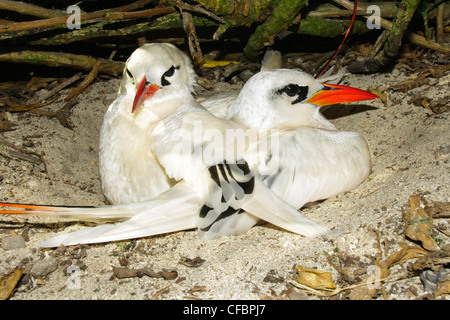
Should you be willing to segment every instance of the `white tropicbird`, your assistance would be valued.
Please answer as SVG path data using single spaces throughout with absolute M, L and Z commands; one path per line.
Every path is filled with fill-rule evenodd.
M 275 150 L 260 148 L 255 152 L 255 148 L 250 148 L 250 152 L 257 154 L 257 170 L 262 177 L 263 182 L 276 194 L 293 207 L 299 209 L 307 203 L 331 197 L 339 193 L 348 191 L 356 187 L 368 177 L 371 169 L 371 160 L 368 145 L 364 138 L 356 132 L 338 131 L 333 124 L 324 117 L 320 111 L 320 107 L 341 103 L 373 99 L 377 96 L 365 91 L 340 85 L 321 83 L 306 73 L 285 69 L 264 71 L 252 77 L 244 86 L 238 99 L 229 107 L 227 117 L 255 130 L 279 129 L 275 132 L 278 143 Z
M 111 204 L 119 204 L 132 203 L 149 199 L 169 189 L 175 182 L 166 175 L 163 169 L 155 158 L 150 147 L 150 136 L 154 127 L 160 120 L 151 110 L 145 109 L 139 110 L 140 115 L 136 116 L 132 108 L 138 86 L 142 79 L 157 75 L 158 79 L 154 79 L 154 85 L 146 87 L 141 97 L 143 99 L 151 97 L 158 88 L 166 86 L 165 91 L 169 91 L 170 95 L 182 97 L 190 95 L 194 91 L 195 75 L 190 59 L 180 50 L 171 44 L 163 43 L 146 44 L 135 50 L 126 62 L 117 98 L 113 102 L 106 111 L 100 131 L 99 154 L 99 169 L 103 193 Z
M 138 111 L 149 108 L 162 120 L 156 125 L 151 138 L 152 150 L 168 176 L 181 182 L 154 199 L 133 204 L 92 208 L 70 208 L 3 204 L 37 210 L 33 211 L 3 211 L 7 213 L 46 214 L 96 220 L 127 220 L 121 223 L 104 225 L 59 236 L 43 242 L 41 246 L 48 247 L 81 243 L 103 242 L 140 237 L 198 227 L 200 236 L 205 239 L 246 231 L 260 219 L 266 220 L 290 231 L 309 236 L 316 236 L 330 231 L 305 218 L 286 203 L 298 208 L 311 201 L 328 197 L 356 186 L 366 178 L 370 170 L 370 158 L 365 140 L 356 133 L 339 132 L 319 112 L 319 106 L 337 103 L 373 99 L 374 95 L 364 91 L 348 87 L 333 85 L 322 85 L 310 76 L 300 72 L 289 70 L 276 70 L 259 73 L 249 80 L 242 90 L 239 97 L 229 110 L 229 114 L 236 122 L 217 118 L 204 110 L 189 97 L 182 98 L 166 97 L 172 103 L 162 103 L 167 88 L 163 87 L 155 92 L 151 99 L 142 98 L 152 85 L 151 81 L 159 78 L 143 78 L 138 87 L 135 107 L 144 100 L 144 108 L 136 108 L 136 117 L 146 114 Z M 200 150 L 217 150 L 215 135 L 209 135 L 214 129 L 226 136 L 226 131 L 244 132 L 255 127 L 258 135 L 261 129 L 279 129 L 274 133 L 279 137 L 278 154 L 271 150 L 254 155 L 254 148 L 236 150 L 236 139 L 231 141 L 232 148 L 224 147 L 231 142 L 225 139 L 218 153 L 209 152 L 207 157 Z M 201 135 L 195 133 L 198 123 L 202 128 Z M 282 201 L 275 193 L 286 201 Z

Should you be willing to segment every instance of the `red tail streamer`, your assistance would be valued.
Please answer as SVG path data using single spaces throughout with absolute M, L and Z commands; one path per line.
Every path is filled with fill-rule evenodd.
M 342 41 L 342 42 L 332 57 L 328 62 L 322 69 L 319 74 L 318 73 L 315 77 L 316 79 L 320 77 L 328 67 L 337 55 L 345 42 L 351 30 L 355 20 L 356 16 L 357 9 L 358 5 L 358 0 L 355 0 L 354 5 L 353 13 L 351 21 L 347 31 Z

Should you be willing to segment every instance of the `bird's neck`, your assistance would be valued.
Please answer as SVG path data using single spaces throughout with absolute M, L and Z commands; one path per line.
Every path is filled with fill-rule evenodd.
M 308 125 L 319 129 L 333 130 L 337 130 L 335 126 L 327 119 L 324 117 L 319 108 L 315 108 L 314 112 L 311 118 L 311 123 Z
M 327 119 L 323 115 L 318 107 L 311 108 L 306 108 L 302 110 L 297 114 L 293 114 L 289 117 L 287 117 L 283 123 L 278 128 L 292 128 L 304 126 L 313 127 L 313 128 L 331 130 L 336 130 L 336 127 Z
M 190 93 L 186 93 L 182 94 L 178 93 L 179 94 L 175 94 L 168 96 L 169 95 L 159 97 L 155 95 L 155 96 L 145 102 L 143 110 L 149 112 L 150 112 L 161 120 L 165 119 L 168 116 L 177 110 L 181 106 L 187 102 L 193 99 Z
M 236 121 L 249 128 L 258 130 L 265 129 L 275 129 L 292 128 L 302 126 L 307 126 L 321 129 L 336 130 L 334 125 L 322 115 L 319 108 L 311 105 L 305 105 L 305 107 L 292 112 L 281 112 L 272 108 L 264 108 L 264 105 L 260 105 L 259 110 L 245 109 L 240 111 L 238 107 L 234 113 L 229 113 L 229 118 Z

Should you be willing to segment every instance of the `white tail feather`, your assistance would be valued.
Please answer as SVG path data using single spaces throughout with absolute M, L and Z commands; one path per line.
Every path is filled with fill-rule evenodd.
M 117 241 L 144 237 L 161 234 L 191 229 L 195 228 L 195 223 L 199 208 L 196 206 L 183 206 L 169 211 L 155 219 L 151 219 L 160 214 L 159 210 L 154 210 L 144 211 L 127 221 L 115 224 L 107 224 L 81 230 L 66 234 L 63 234 L 41 242 L 40 246 L 45 248 L 48 247 L 57 247 L 61 245 L 69 246 L 70 245 L 99 243 Z M 180 205 L 179 199 L 172 199 L 172 204 L 176 206 Z
M 282 59 L 281 52 L 277 51 L 269 50 L 267 50 L 262 60 L 262 65 L 260 70 L 262 71 L 269 70 L 278 69 L 282 67 Z
M 179 184 L 152 200 L 123 206 L 113 206 L 114 208 L 127 207 L 129 213 L 133 213 L 132 217 L 127 221 L 115 224 L 107 224 L 81 230 L 67 234 L 63 234 L 41 242 L 40 247 L 57 247 L 61 245 L 91 244 L 137 238 L 195 228 L 195 224 L 200 206 L 200 201 L 196 193 L 183 183 Z M 109 206 L 96 209 L 107 211 Z

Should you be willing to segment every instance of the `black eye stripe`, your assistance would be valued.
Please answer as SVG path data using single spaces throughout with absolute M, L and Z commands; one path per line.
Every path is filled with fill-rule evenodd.
M 172 84 L 165 78 L 169 77 L 169 78 L 173 76 L 175 74 L 175 70 L 179 70 L 181 68 L 178 66 L 176 67 L 172 65 L 162 76 L 161 79 L 161 85 L 164 86 Z
M 294 104 L 303 101 L 307 98 L 308 92 L 308 87 L 306 86 L 300 86 L 296 84 L 289 84 L 284 87 L 278 90 L 277 93 L 279 94 L 283 94 L 283 93 L 291 97 L 293 97 L 297 96 L 297 98 L 291 103 Z
M 126 73 L 130 78 L 134 78 L 133 77 L 129 69 L 127 67 L 126 69 Z
M 172 65 L 164 74 L 166 77 L 170 77 L 174 75 L 176 69 L 179 69 L 179 67 L 176 67 Z
M 135 84 L 135 82 L 134 78 L 132 74 L 128 68 L 125 68 L 125 71 L 128 77 L 130 78 L 133 85 Z

